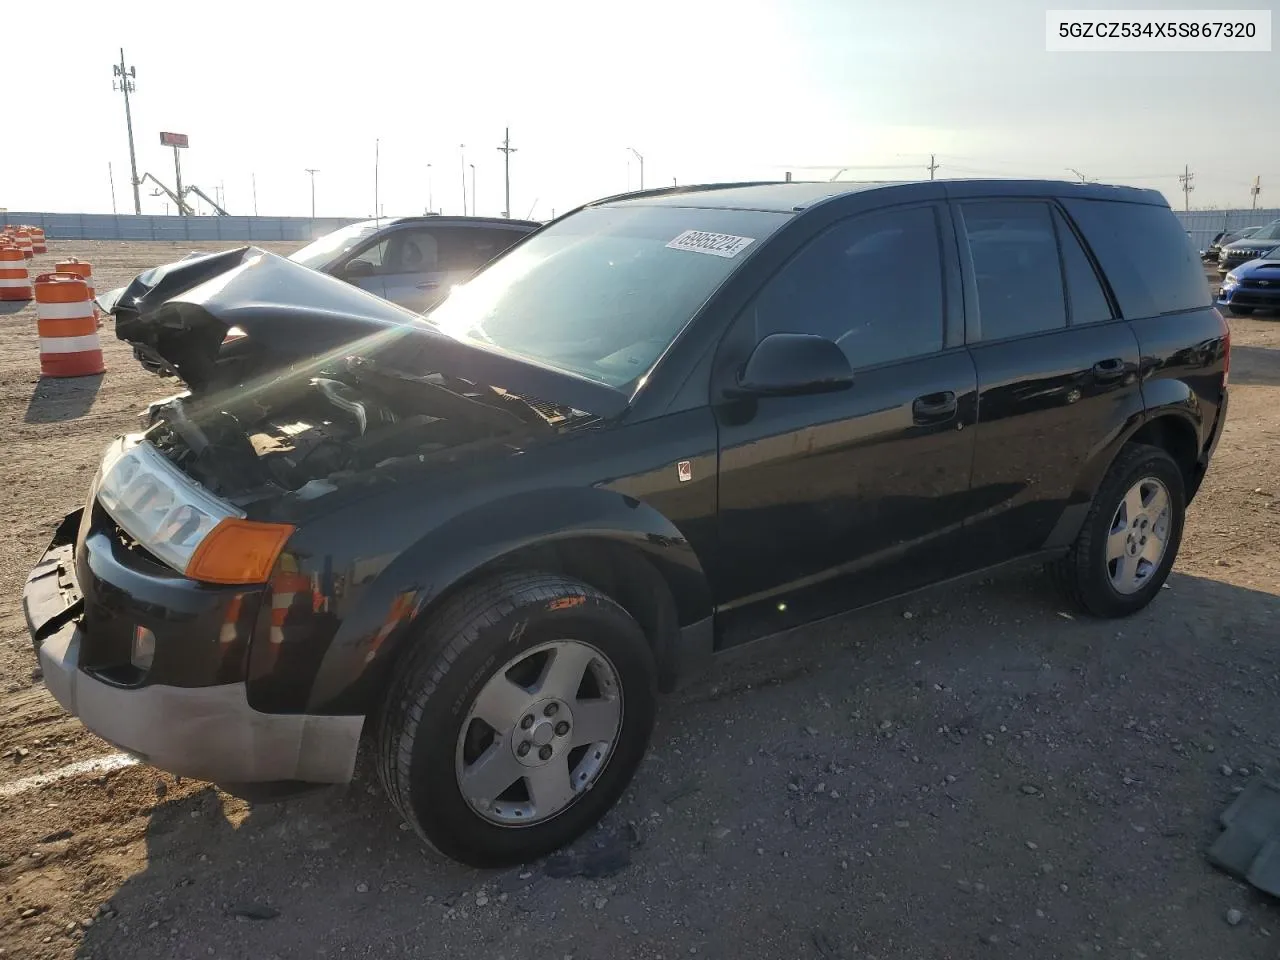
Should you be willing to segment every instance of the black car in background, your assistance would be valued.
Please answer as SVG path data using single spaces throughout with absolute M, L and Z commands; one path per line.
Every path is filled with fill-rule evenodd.
M 1219 251 L 1218 270 L 1221 275 L 1234 268 L 1268 253 L 1280 243 L 1280 219 L 1269 223 L 1255 232 L 1250 237 L 1224 244 Z
M 390 800 L 428 845 L 471 864 L 525 863 L 578 837 L 619 798 L 647 750 L 658 691 L 670 689 L 720 650 L 943 581 L 1019 562 L 1047 563 L 1072 601 L 1094 617 L 1126 617 L 1156 599 L 1178 553 L 1186 508 L 1202 482 L 1226 417 L 1229 328 L 1211 304 L 1199 261 L 1166 201 L 1155 191 L 1054 182 L 940 181 L 890 185 L 779 183 L 676 188 L 618 196 L 587 205 L 533 234 L 422 319 L 386 327 L 291 372 L 169 402 L 149 430 L 111 445 L 80 509 L 64 519 L 24 587 L 24 608 L 48 689 L 94 732 L 160 767 L 240 788 L 247 782 L 345 782 L 364 736 Z M 244 321 L 307 326 L 350 307 L 346 285 L 264 252 L 152 305 L 152 322 L 216 331 Z
M 1224 231 L 1216 234 L 1211 242 L 1202 254 L 1202 258 L 1207 262 L 1216 262 L 1219 256 L 1220 250 L 1223 245 L 1248 238 L 1263 228 L 1260 224 L 1228 232 Z

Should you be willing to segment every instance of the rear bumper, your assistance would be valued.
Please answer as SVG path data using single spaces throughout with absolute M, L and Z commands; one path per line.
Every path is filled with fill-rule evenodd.
M 60 704 L 99 737 L 155 766 L 179 775 L 218 782 L 239 783 L 289 780 L 322 783 L 346 782 L 352 777 L 364 717 L 261 713 L 249 706 L 244 682 L 194 686 L 162 684 L 123 685 L 111 682 L 84 669 L 84 652 L 89 640 L 74 560 L 80 511 L 67 517 L 24 586 L 23 607 L 47 687 Z M 130 618 L 127 596 L 119 608 L 119 616 Z

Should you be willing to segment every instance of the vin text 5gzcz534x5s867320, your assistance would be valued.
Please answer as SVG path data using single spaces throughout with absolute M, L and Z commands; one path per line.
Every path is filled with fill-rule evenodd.
M 163 768 L 224 783 L 347 780 L 365 742 L 393 803 L 431 846 L 474 865 L 527 861 L 578 837 L 619 798 L 646 750 L 659 690 L 670 688 L 719 649 L 1014 560 L 1046 562 L 1082 609 L 1105 618 L 1135 613 L 1155 598 L 1176 557 L 1187 503 L 1197 492 L 1226 416 L 1229 337 L 1187 238 L 1163 199 L 1150 191 L 1044 182 L 937 182 L 891 185 L 741 184 L 642 192 L 593 203 L 534 231 L 424 318 L 255 248 L 177 264 L 135 306 L 127 330 L 152 352 L 180 351 L 189 370 L 215 366 L 233 324 L 264 340 L 306 336 L 336 315 L 361 317 L 366 337 L 225 386 L 209 381 L 155 410 L 149 428 L 110 447 L 82 509 L 67 517 L 24 589 L 26 614 L 50 690 L 93 731 Z

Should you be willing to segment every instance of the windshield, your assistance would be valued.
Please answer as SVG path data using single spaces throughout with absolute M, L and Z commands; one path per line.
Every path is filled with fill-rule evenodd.
M 626 390 L 642 378 L 714 291 L 790 214 L 750 211 L 626 205 L 583 210 L 535 234 L 452 294 L 426 318 L 452 337 L 486 343 L 510 353 Z
M 377 228 L 376 223 L 360 222 L 338 229 L 312 242 L 290 255 L 289 259 L 314 269 L 322 266 L 331 261 L 334 257 L 351 249 L 363 239 L 374 233 Z
M 1258 231 L 1248 238 L 1252 241 L 1280 241 L 1280 219 L 1269 224 Z

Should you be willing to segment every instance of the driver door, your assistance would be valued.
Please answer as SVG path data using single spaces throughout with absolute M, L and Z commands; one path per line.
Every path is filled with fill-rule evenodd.
M 954 244 L 942 245 L 940 227 L 945 212 L 930 204 L 865 213 L 837 223 L 810 241 L 768 281 L 731 328 L 716 364 L 716 384 L 733 375 L 764 336 L 785 332 L 820 335 L 842 347 L 854 371 L 852 387 L 834 392 L 715 401 L 719 433 L 719 560 L 712 581 L 728 643 L 742 642 L 941 579 L 963 567 L 962 533 L 970 487 L 977 384 L 974 364 L 963 344 L 960 305 L 945 293 L 959 289 Z

